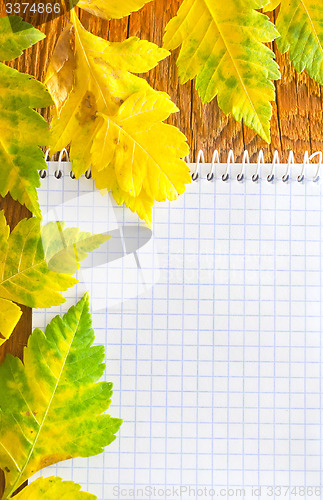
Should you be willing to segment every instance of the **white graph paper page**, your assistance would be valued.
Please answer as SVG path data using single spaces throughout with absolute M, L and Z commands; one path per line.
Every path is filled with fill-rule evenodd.
M 109 413 L 125 420 L 115 441 L 101 456 L 64 462 L 47 469 L 38 475 L 58 475 L 78 482 L 101 500 L 126 499 L 254 498 L 261 488 L 261 498 L 323 498 L 320 488 L 305 495 L 302 487 L 319 488 L 322 480 L 322 248 L 322 210 L 321 183 L 274 180 L 272 184 L 266 180 L 237 182 L 235 177 L 228 181 L 200 179 L 189 186 L 186 193 L 175 202 L 156 205 L 154 212 L 153 235 L 129 210 L 116 206 L 109 196 L 102 197 L 93 187 L 92 179 L 72 180 L 67 171 L 59 181 L 52 174 L 43 181 L 39 194 L 45 219 L 62 220 L 83 230 L 113 234 L 113 238 L 87 259 L 78 275 L 80 284 L 66 293 L 67 303 L 60 308 L 33 311 L 34 325 L 43 328 L 57 312 L 63 312 L 89 290 L 96 342 L 105 344 L 107 351 L 106 379 L 114 383 L 113 401 Z

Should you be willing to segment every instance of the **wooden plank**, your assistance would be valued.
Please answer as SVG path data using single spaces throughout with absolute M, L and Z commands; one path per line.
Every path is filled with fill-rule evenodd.
M 211 160 L 213 150 L 218 149 L 224 162 L 230 149 L 233 149 L 237 159 L 241 160 L 244 149 L 247 148 L 252 160 L 256 158 L 260 149 L 264 150 L 266 161 L 270 160 L 273 151 L 277 148 L 282 158 L 286 161 L 289 149 L 294 149 L 297 161 L 302 161 L 304 149 L 310 152 L 323 149 L 322 125 L 323 121 L 323 97 L 322 88 L 308 77 L 306 73 L 299 75 L 293 70 L 287 55 L 281 56 L 273 43 L 278 63 L 281 67 L 282 79 L 276 83 L 277 93 L 276 102 L 273 103 L 272 134 L 272 144 L 268 146 L 250 130 L 226 116 L 219 108 L 216 101 L 202 105 L 196 91 L 194 81 L 183 85 L 179 84 L 176 64 L 177 50 L 146 75 L 142 75 L 156 89 L 168 92 L 181 110 L 168 121 L 179 127 L 186 136 L 191 147 L 191 158 L 195 158 L 199 149 L 204 150 L 207 161 Z M 161 44 L 165 26 L 178 9 L 181 0 L 160 0 L 147 4 L 141 11 L 121 20 L 105 21 L 83 12 L 79 15 L 85 28 L 97 35 L 112 41 L 120 41 L 129 36 L 137 36 Z M 48 37 L 9 64 L 20 71 L 28 73 L 43 81 L 51 55 L 59 35 L 67 21 L 67 15 L 39 27 Z M 23 307 L 23 315 L 11 338 L 0 350 L 0 363 L 7 352 L 21 356 L 31 330 L 31 310 Z M 8 196 L 0 201 L 0 208 L 4 209 L 11 228 L 22 218 L 31 214 Z M 3 3 L 0 9 L 0 15 L 5 15 Z M 43 110 L 42 114 L 48 118 L 48 110 Z M 0 493 L 3 482 L 0 475 Z

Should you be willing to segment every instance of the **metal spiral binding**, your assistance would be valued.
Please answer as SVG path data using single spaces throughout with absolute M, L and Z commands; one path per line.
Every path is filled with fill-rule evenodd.
M 301 171 L 295 180 L 300 183 L 307 179 L 306 171 L 313 159 L 318 156 L 317 168 L 313 177 L 308 179 L 314 182 L 319 181 L 321 168 L 323 160 L 323 155 L 322 151 L 317 151 L 311 155 L 305 150 Z M 205 177 L 209 182 L 215 179 L 216 175 L 217 166 L 221 165 L 220 158 L 218 150 L 214 150 L 212 156 L 210 168 Z M 234 152 L 230 149 L 225 164 L 225 170 L 220 179 L 224 182 L 228 181 L 231 177 L 231 165 L 235 164 Z M 199 150 L 197 156 L 193 173 L 191 175 L 193 181 L 197 181 L 200 177 L 201 165 L 206 163 L 203 150 Z M 252 182 L 257 182 L 261 177 L 261 168 L 265 165 L 264 154 L 263 150 L 260 150 L 257 157 L 256 168 L 251 177 Z M 65 162 L 69 162 L 69 156 L 68 151 L 64 148 L 59 154 L 57 165 L 58 168 L 54 171 L 54 176 L 59 180 L 63 175 L 62 165 L 64 156 L 65 156 Z M 270 172 L 265 179 L 269 182 L 273 182 L 276 177 L 276 167 L 281 164 L 278 151 L 276 150 L 273 155 Z M 245 149 L 243 156 L 240 170 L 236 177 L 237 182 L 242 182 L 245 178 L 246 165 L 250 164 L 249 152 Z M 295 163 L 295 157 L 293 151 L 290 150 L 285 172 L 279 180 L 285 183 L 290 179 L 291 172 L 291 168 Z M 39 175 L 43 180 L 47 175 L 47 170 L 40 170 Z M 87 179 L 91 179 L 91 169 L 88 169 L 84 174 Z M 45 162 L 49 161 L 49 149 L 45 154 Z M 72 179 L 76 179 L 72 169 L 69 174 Z M 184 159 L 187 163 L 191 163 L 188 156 Z M 54 161 L 52 156 L 50 161 Z
M 60 179 L 63 175 L 63 171 L 62 166 L 63 158 L 65 155 L 65 162 L 69 162 L 69 156 L 68 152 L 65 148 L 60 151 L 57 163 L 58 164 L 58 168 L 54 171 L 54 175 L 56 179 Z M 85 172 L 84 176 L 88 179 L 91 179 L 92 175 L 91 174 L 91 168 L 90 168 Z M 48 172 L 45 170 L 41 170 L 40 169 L 39 174 L 42 179 L 46 177 Z M 49 160 L 49 149 L 47 149 L 45 155 L 45 161 L 48 162 Z M 76 179 L 74 172 L 71 170 L 69 174 L 72 179 Z M 50 157 L 50 161 L 54 161 L 54 157 Z
M 323 154 L 320 150 L 310 155 L 309 155 L 308 151 L 305 151 L 300 174 L 296 178 L 297 182 L 303 182 L 306 178 L 306 170 L 312 160 L 317 156 L 319 160 L 315 174 L 310 180 L 314 182 L 318 182 L 323 159 Z M 221 165 L 218 151 L 214 150 L 209 170 L 206 175 L 207 181 L 212 181 L 215 177 L 217 166 Z M 265 164 L 263 149 L 259 151 L 257 160 L 256 169 L 252 174 L 251 179 L 253 182 L 257 182 L 261 177 L 261 169 Z M 197 181 L 200 176 L 201 165 L 206 163 L 203 150 L 199 150 L 194 170 L 191 176 L 193 181 Z M 220 178 L 224 182 L 230 179 L 231 169 L 231 165 L 235 163 L 234 152 L 230 149 L 225 164 L 225 171 Z M 276 177 L 276 167 L 281 164 L 278 151 L 276 150 L 273 155 L 270 172 L 265 179 L 269 182 L 273 182 Z M 241 168 L 236 178 L 237 182 L 242 182 L 245 177 L 245 173 L 246 165 L 250 164 L 249 152 L 245 149 L 241 164 Z M 279 180 L 285 183 L 290 179 L 291 166 L 295 164 L 295 157 L 293 151 L 289 152 L 286 170 Z M 190 163 L 188 156 L 185 159 L 187 163 Z

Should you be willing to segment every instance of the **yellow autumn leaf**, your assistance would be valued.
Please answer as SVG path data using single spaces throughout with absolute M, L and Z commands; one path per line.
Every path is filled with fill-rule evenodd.
M 36 328 L 29 338 L 22 362 L 19 358 L 8 355 L 0 366 L 0 465 L 5 477 L 5 489 L 3 500 L 8 500 L 20 485 L 42 468 L 75 457 L 89 457 L 102 453 L 104 448 L 114 441 L 122 421 L 105 413 L 110 406 L 112 394 L 112 384 L 104 381 L 98 382 L 105 369 L 105 346 L 93 346 L 94 336 L 89 308 L 89 300 L 87 294 L 76 305 L 71 307 L 63 317 L 57 316 L 48 324 L 45 331 Z M 20 493 L 20 498 L 44 499 L 57 500 L 61 498 L 68 500 L 86 498 L 86 494 L 78 493 L 78 485 L 60 483 L 59 479 L 37 481 L 35 485 L 27 488 L 25 493 Z M 63 486 L 66 492 L 63 497 Z
M 153 91 L 145 80 L 133 74 L 147 71 L 154 67 L 159 61 L 167 56 L 168 52 L 147 41 L 142 41 L 135 37 L 130 38 L 122 42 L 109 42 L 88 32 L 83 28 L 75 14 L 71 12 L 75 34 L 69 31 L 75 45 L 75 66 L 72 91 L 68 88 L 68 96 L 63 106 L 59 106 L 61 101 L 54 93 L 55 103 L 58 109 L 54 113 L 51 128 L 51 138 L 50 145 L 53 152 L 63 149 L 67 144 L 71 143 L 70 156 L 73 162 L 73 170 L 77 177 L 83 174 L 91 165 L 90 151 L 93 140 L 97 130 L 104 121 L 96 113 L 103 113 L 107 115 L 114 115 L 118 110 L 122 102 L 135 92 L 145 89 Z M 55 66 L 65 46 L 59 42 L 52 59 L 45 82 L 52 94 Z M 63 93 L 66 91 L 65 72 L 57 71 L 56 76 L 55 88 L 59 88 Z M 64 43 L 69 43 L 67 37 Z
M 92 500 L 97 500 L 96 496 L 87 492 L 81 491 L 81 487 L 73 481 L 64 481 L 58 477 L 53 477 L 43 478 L 41 477 L 31 483 L 15 496 L 15 500 Z
M 243 119 L 245 124 L 256 131 L 265 141 L 270 142 L 270 120 L 272 113 L 271 101 L 275 100 L 275 88 L 272 81 L 280 77 L 278 67 L 274 60 L 274 52 L 263 44 L 273 40 L 279 35 L 274 26 L 265 15 L 255 10 L 263 7 L 269 0 L 230 0 L 224 1 L 184 0 L 179 9 L 177 14 L 167 25 L 164 40 L 165 48 L 172 50 L 182 45 L 177 62 L 180 79 L 183 84 L 196 76 L 196 86 L 203 103 L 208 102 L 217 96 L 220 108 L 227 114 L 231 113 L 238 122 Z
M 56 110 L 53 114 L 51 148 L 53 153 L 71 143 L 70 155 L 76 177 L 81 175 L 92 166 L 92 176 L 98 189 L 110 190 L 118 203 L 124 203 L 150 224 L 154 200 L 174 199 L 185 190 L 185 184 L 190 182 L 189 169 L 181 158 L 189 154 L 185 138 L 176 128 L 162 123 L 170 114 L 178 111 L 167 94 L 153 90 L 146 81 L 132 73 L 148 71 L 167 55 L 168 51 L 159 48 L 154 44 L 133 37 L 120 43 L 109 42 L 87 32 L 81 25 L 73 12 L 72 14 L 75 36 L 69 26 L 69 31 L 75 38 L 75 65 L 72 90 L 70 88 L 66 99 L 65 72 L 61 75 L 63 68 L 55 74 L 54 66 L 58 60 L 65 60 L 66 49 L 60 44 L 50 66 L 47 82 L 51 91 L 53 85 L 54 89 L 61 88 L 63 98 L 55 96 Z
M 72 34 L 72 25 L 68 23 L 60 36 L 55 49 L 55 57 L 52 57 L 48 69 L 45 82 L 50 91 L 58 112 L 59 111 L 69 95 L 73 87 L 75 67 L 75 55 L 74 38 Z
M 100 129 L 93 143 L 92 150 L 92 160 L 93 176 L 99 190 L 106 187 L 111 190 L 118 203 L 125 202 L 128 207 L 139 214 L 142 214 L 147 223 L 151 224 L 151 208 L 155 200 L 160 201 L 173 200 L 185 191 L 185 184 L 191 181 L 188 167 L 181 158 L 188 154 L 188 148 L 183 134 L 175 127 L 162 123 L 171 113 L 177 110 L 176 106 L 171 102 L 167 94 L 154 92 L 138 92 L 127 99 L 113 119 L 103 116 L 105 123 Z
M 98 172 L 94 168 L 92 170 L 95 177 L 95 186 L 103 192 L 110 190 L 116 202 L 120 205 L 124 203 L 131 211 L 137 213 L 139 217 L 145 221 L 150 227 L 152 222 L 152 208 L 154 204 L 154 199 L 147 194 L 143 188 L 137 197 L 133 197 L 121 189 L 117 182 L 117 181 L 114 169 L 108 167 Z
M 95 15 L 104 19 L 119 19 L 125 16 L 128 16 L 132 12 L 137 11 L 143 7 L 147 3 L 151 1 L 151 0 L 93 0 L 74 0 L 74 4 L 90 13 Z
M 177 108 L 172 102 L 167 94 L 146 92 L 145 91 L 134 94 L 126 100 L 114 117 L 102 115 L 104 122 L 94 140 L 91 153 L 94 171 L 99 171 L 106 167 L 113 168 L 116 176 L 117 182 L 121 189 L 134 197 L 139 195 L 143 187 L 146 193 L 158 201 L 173 200 L 185 190 L 185 183 L 190 182 L 189 169 L 181 158 L 189 153 L 185 137 L 176 127 L 162 123 L 172 112 L 176 112 Z
M 294 67 L 299 73 L 306 69 L 310 77 L 316 80 L 319 84 L 323 85 L 323 8 L 322 1 L 318 0 L 290 0 L 288 1 L 282 1 L 276 24 L 277 28 L 281 35 L 277 42 L 279 50 L 283 53 L 288 52 Z
M 4 343 L 9 337 L 21 316 L 21 310 L 14 302 L 28 306 L 38 308 L 58 305 L 65 301 L 64 297 L 59 292 L 67 289 L 77 283 L 76 279 L 71 276 L 79 267 L 79 262 L 85 259 L 90 251 L 98 247 L 110 237 L 106 235 L 93 235 L 81 232 L 76 228 L 65 228 L 62 223 L 51 222 L 42 228 L 40 220 L 36 218 L 25 219 L 19 222 L 11 233 L 5 219 L 4 212 L 0 211 L 0 345 Z
M 264 12 L 272 11 L 276 9 L 281 2 L 281 0 L 270 0 L 267 5 L 264 6 L 263 11 Z
M 13 331 L 19 320 L 22 314 L 22 312 L 19 306 L 9 300 L 4 299 L 0 297 L 0 346 L 8 339 Z

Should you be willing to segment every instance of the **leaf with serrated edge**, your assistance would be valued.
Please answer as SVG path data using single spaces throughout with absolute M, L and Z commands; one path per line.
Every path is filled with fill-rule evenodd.
M 256 131 L 265 141 L 270 142 L 270 120 L 272 113 L 271 101 L 275 100 L 275 88 L 272 80 L 280 78 L 278 67 L 274 60 L 274 52 L 263 44 L 270 42 L 279 35 L 267 16 L 256 11 L 266 4 L 266 0 L 228 0 L 224 2 L 205 0 L 184 0 L 179 9 L 177 15 L 167 25 L 164 40 L 165 48 L 172 50 L 182 45 L 177 62 L 180 78 L 182 84 L 196 77 L 196 86 L 203 103 L 208 102 L 217 96 L 220 108 L 227 114 L 231 113 L 238 122 L 243 119 L 245 124 Z
M 306 69 L 310 77 L 322 85 L 323 83 L 323 5 L 321 1 L 309 0 L 291 0 L 282 2 L 276 23 L 277 28 L 281 35 L 277 42 L 279 50 L 283 53 L 289 51 L 289 56 L 295 69 L 300 73 Z
M 120 43 L 108 42 L 87 32 L 80 24 L 72 13 L 75 37 L 76 63 L 73 88 L 63 106 L 59 105 L 52 122 L 52 152 L 56 151 L 71 143 L 70 156 L 73 162 L 73 170 L 77 178 L 91 166 L 93 178 L 97 187 L 103 190 L 111 190 L 118 204 L 124 203 L 150 225 L 154 201 L 172 200 L 185 191 L 185 184 L 190 183 L 189 169 L 182 159 L 188 152 L 185 136 L 174 127 L 162 123 L 170 114 L 179 111 L 166 93 L 158 92 L 151 88 L 146 81 L 132 74 L 132 72 L 144 72 L 156 65 L 168 52 L 148 42 L 132 38 Z M 59 70 L 55 80 L 60 81 Z
M 82 232 L 75 228 L 64 228 L 64 223 L 52 222 L 41 228 L 41 221 L 36 218 L 25 219 L 19 222 L 10 235 L 3 211 L 0 211 L 0 334 L 4 339 L 0 337 L 0 345 L 10 336 L 21 315 L 20 309 L 12 301 L 31 307 L 50 307 L 66 301 L 59 291 L 64 291 L 78 282 L 69 274 L 74 274 L 79 267 L 79 262 L 85 259 L 89 252 L 93 250 L 109 239 L 109 235 L 94 235 Z
M 94 170 L 94 180 L 96 176 L 96 171 L 100 171 L 104 166 L 114 170 L 117 182 L 121 190 L 133 197 L 138 196 L 143 188 L 149 197 L 158 201 L 173 200 L 185 190 L 185 184 L 190 182 L 189 168 L 181 158 L 188 154 L 188 149 L 185 137 L 176 127 L 162 123 L 172 112 L 178 111 L 167 94 L 161 93 L 138 92 L 127 99 L 120 108 L 118 114 L 112 118 L 102 115 L 106 123 L 99 130 L 92 147 L 92 159 Z
M 122 42 L 109 42 L 86 31 L 80 23 L 73 11 L 70 16 L 74 26 L 75 36 L 71 32 L 71 37 L 75 37 L 76 68 L 73 88 L 58 114 L 54 112 L 52 121 L 50 146 L 53 153 L 64 148 L 67 144 L 71 143 L 70 157 L 73 162 L 73 170 L 77 178 L 87 171 L 91 164 L 90 152 L 93 140 L 98 129 L 103 124 L 103 119 L 99 117 L 97 113 L 102 113 L 113 116 L 118 110 L 121 103 L 134 93 L 140 90 L 153 90 L 145 80 L 133 74 L 148 71 L 170 53 L 147 41 L 142 41 L 135 37 L 130 38 Z M 57 84 L 64 90 L 64 78 L 59 71 L 57 77 Z M 51 82 L 48 81 L 49 90 L 52 90 Z M 54 61 L 58 55 L 54 53 L 53 57 Z
M 115 435 L 121 424 L 121 420 L 102 413 L 109 409 L 112 393 L 112 383 L 98 382 L 105 369 L 104 359 L 105 351 L 103 346 L 93 346 L 94 336 L 89 308 L 89 296 L 85 295 L 76 306 L 71 307 L 63 317 L 57 316 L 49 323 L 44 334 L 39 328 L 34 330 L 24 351 L 23 364 L 19 358 L 8 355 L 0 367 L 0 466 L 4 472 L 6 482 L 4 500 L 7 500 L 20 485 L 40 469 L 63 460 L 76 457 L 87 457 L 99 454 L 115 439 Z
M 95 167 L 92 167 L 92 172 L 95 179 L 95 186 L 103 192 L 110 190 L 116 202 L 120 205 L 124 203 L 132 212 L 136 212 L 140 218 L 144 220 L 150 228 L 151 227 L 152 221 L 152 208 L 154 204 L 154 199 L 147 194 L 143 187 L 142 189 L 137 197 L 133 197 L 121 189 L 117 182 L 115 172 L 113 168 L 109 167 L 96 172 Z
M 87 258 L 89 252 L 93 251 L 103 243 L 110 239 L 110 235 L 106 235 L 102 234 L 94 235 L 88 232 L 79 232 L 79 229 L 74 227 L 70 228 L 64 228 L 64 223 L 60 222 L 50 222 L 43 227 L 41 231 L 41 235 L 48 268 L 52 271 L 60 273 L 74 274 L 79 268 L 80 262 Z
M 49 139 L 48 123 L 32 108 L 43 108 L 52 104 L 52 100 L 45 86 L 29 75 L 21 73 L 5 65 L 0 63 L 0 161 L 1 165 L 0 176 L 0 194 L 3 198 L 9 191 L 13 198 L 23 204 L 37 216 L 41 216 L 36 188 L 40 186 L 38 170 L 47 168 L 43 153 L 38 146 L 47 146 Z M 22 21 L 20 17 L 10 16 L 8 17 L 0 18 L 0 55 L 2 60 L 9 60 L 22 54 L 22 50 L 42 39 L 44 35 L 29 24 Z
M 120 19 L 123 17 L 127 16 L 131 13 L 140 9 L 147 3 L 151 1 L 151 0 L 93 0 L 74 0 L 74 4 L 90 13 L 104 19 Z
M 32 108 L 49 106 L 52 102 L 50 95 L 42 84 L 30 76 L 17 71 L 0 63 L 0 91 L 1 95 L 0 106 L 0 161 L 1 165 L 0 176 L 0 193 L 3 198 L 9 192 L 13 198 L 23 204 L 37 216 L 41 216 L 36 188 L 40 186 L 40 182 L 38 170 L 47 168 L 43 153 L 38 146 L 48 144 L 49 138 L 48 123 Z
M 72 481 L 64 481 L 58 477 L 53 477 L 43 478 L 41 477 L 31 483 L 15 496 L 15 500 L 59 500 L 57 499 L 66 500 L 96 500 L 97 496 L 81 490 L 81 486 Z
M 23 50 L 28 48 L 39 41 L 46 37 L 45 35 L 30 24 L 25 22 L 18 16 L 6 16 L 0 18 L 0 61 L 8 61 L 18 57 L 23 53 Z

